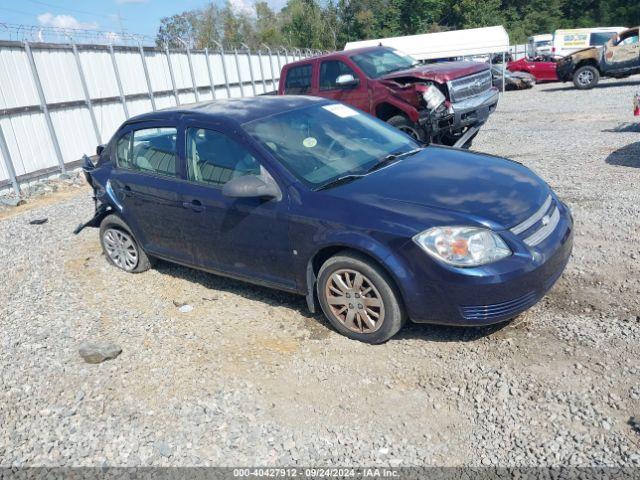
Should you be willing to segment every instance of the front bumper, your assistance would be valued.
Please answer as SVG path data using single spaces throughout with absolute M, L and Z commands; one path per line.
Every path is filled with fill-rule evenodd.
M 563 81 L 568 81 L 572 80 L 574 68 L 573 61 L 569 58 L 561 60 L 556 64 L 556 73 L 558 80 Z
M 499 97 L 499 92 L 497 88 L 493 87 L 483 93 L 461 102 L 452 103 L 449 108 L 442 107 L 436 112 L 431 112 L 427 110 L 420 111 L 419 123 L 424 127 L 428 128 L 431 137 L 435 138 L 448 136 L 449 137 L 458 137 L 471 127 L 479 127 L 486 122 L 489 116 L 496 108 Z M 450 145 L 454 142 L 446 144 Z
M 558 202 L 560 221 L 552 234 L 536 247 L 526 247 L 517 239 L 505 232 L 502 236 L 514 252 L 513 256 L 492 264 L 475 268 L 458 268 L 442 265 L 431 258 L 412 242 L 406 245 L 403 255 L 412 267 L 412 278 L 407 282 L 403 282 L 403 298 L 410 318 L 417 323 L 427 323 L 469 326 L 487 325 L 509 320 L 537 303 L 555 283 L 562 274 L 571 254 L 573 243 L 573 221 L 567 207 Z
M 453 128 L 454 132 L 460 132 L 465 128 L 471 126 L 477 126 L 485 123 L 489 116 L 496 108 L 499 97 L 499 92 L 497 88 L 493 87 L 483 93 L 463 101 L 451 104 L 451 109 L 453 113 Z

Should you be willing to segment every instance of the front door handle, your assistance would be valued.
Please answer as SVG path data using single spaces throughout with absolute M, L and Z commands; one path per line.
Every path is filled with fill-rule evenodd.
M 188 208 L 196 212 L 201 212 L 205 210 L 205 207 L 199 200 L 195 199 L 191 201 L 186 201 L 182 203 L 182 204 L 184 208 Z

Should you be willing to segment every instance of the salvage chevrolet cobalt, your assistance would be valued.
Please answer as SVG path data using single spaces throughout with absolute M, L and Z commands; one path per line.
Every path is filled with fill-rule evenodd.
M 121 126 L 107 146 L 97 148 L 99 157 L 95 165 L 87 158 L 83 169 L 96 197 L 96 216 L 76 229 L 77 233 L 87 226 L 99 227 L 101 245 L 109 262 L 130 273 L 141 272 L 151 267 L 156 258 L 303 295 L 312 313 L 320 308 L 337 331 L 351 338 L 370 343 L 381 343 L 395 335 L 406 321 L 473 326 L 507 321 L 537 302 L 556 281 L 564 269 L 572 250 L 573 222 L 569 210 L 542 179 L 517 162 L 445 147 L 425 146 L 382 121 L 341 103 L 312 97 L 284 96 L 217 101 L 153 112 L 130 119 Z

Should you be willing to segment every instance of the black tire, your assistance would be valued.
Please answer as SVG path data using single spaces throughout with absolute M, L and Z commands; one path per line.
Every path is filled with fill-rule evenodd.
M 371 344 L 380 344 L 394 336 L 402 327 L 406 320 L 406 315 L 401 302 L 401 297 L 394 283 L 383 269 L 364 256 L 353 252 L 343 252 L 329 258 L 319 270 L 316 286 L 317 295 L 322 309 L 326 317 L 337 331 L 349 338 Z M 367 294 L 374 299 L 381 300 L 382 306 L 380 310 L 382 314 L 382 322 L 371 331 L 355 331 L 347 327 L 345 323 L 337 317 L 327 299 L 328 282 L 332 281 L 332 275 L 338 275 L 346 270 L 360 273 L 364 277 L 363 286 L 373 286 L 372 292 Z M 351 308 L 358 312 L 365 312 L 364 314 L 371 318 L 366 311 L 370 309 L 366 305 L 364 310 L 356 310 L 363 307 L 355 303 L 361 301 L 354 298 L 354 304 Z M 355 313 L 356 319 L 361 325 L 365 323 L 361 313 Z M 334 306 L 337 310 L 340 306 Z M 362 298 L 372 299 L 365 297 L 357 297 Z M 344 296 L 349 296 L 346 292 Z
M 600 78 L 600 74 L 597 68 L 591 65 L 580 66 L 574 73 L 573 76 L 573 81 L 574 85 L 577 89 L 584 90 L 590 89 L 595 87 L 598 83 Z
M 150 269 L 154 263 L 154 259 L 148 256 L 140 247 L 131 230 L 125 222 L 118 215 L 112 214 L 105 217 L 100 224 L 100 242 L 107 261 L 112 265 L 129 273 L 140 273 Z M 132 246 L 135 250 L 136 260 L 134 265 L 130 264 L 123 266 L 117 263 L 109 252 L 106 244 L 109 240 L 104 237 L 111 231 L 116 231 L 123 232 L 126 239 L 127 237 L 131 240 Z
M 391 125 L 409 135 L 413 138 L 419 141 L 425 141 L 425 134 L 424 130 L 420 126 L 413 122 L 403 115 L 397 115 L 388 119 L 387 122 Z

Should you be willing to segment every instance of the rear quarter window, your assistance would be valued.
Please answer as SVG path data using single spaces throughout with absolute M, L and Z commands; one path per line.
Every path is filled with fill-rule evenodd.
M 311 88 L 312 68 L 311 64 L 292 67 L 287 70 L 285 82 L 285 87 L 284 94 L 305 94 L 309 92 Z

